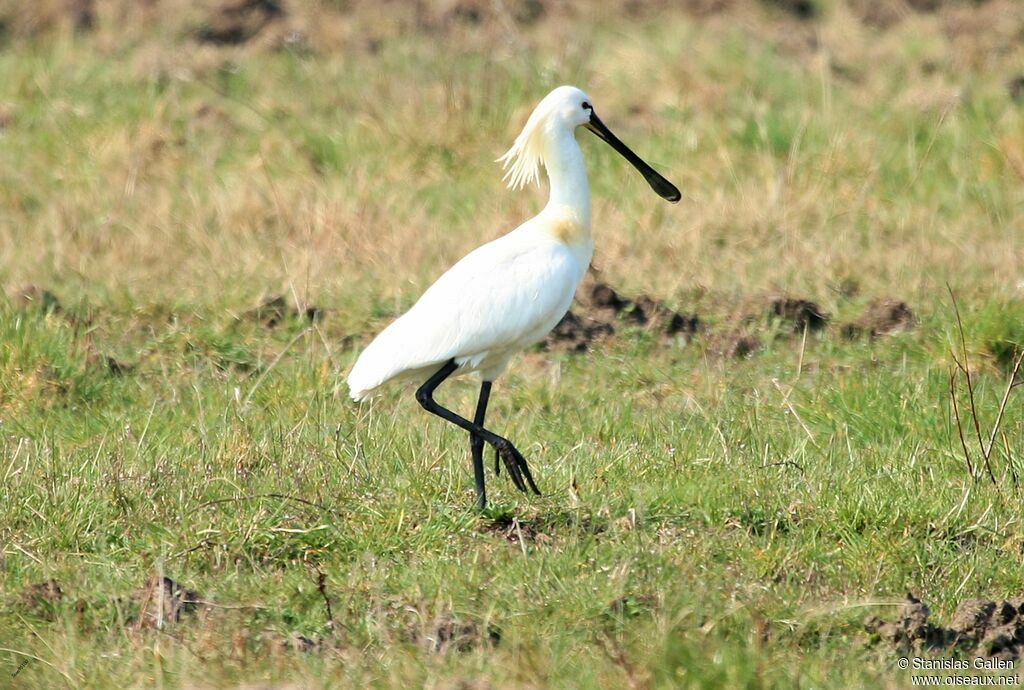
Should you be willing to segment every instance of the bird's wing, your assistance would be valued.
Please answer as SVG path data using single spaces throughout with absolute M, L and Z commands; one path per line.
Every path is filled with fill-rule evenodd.
M 474 250 L 441 276 L 422 296 L 411 309 L 381 332 L 360 356 L 348 379 L 352 398 L 361 399 L 383 383 L 403 373 L 435 366 L 452 359 L 471 360 L 494 350 L 512 347 L 562 316 L 572 299 L 580 272 L 570 251 L 559 243 L 523 242 L 512 233 Z

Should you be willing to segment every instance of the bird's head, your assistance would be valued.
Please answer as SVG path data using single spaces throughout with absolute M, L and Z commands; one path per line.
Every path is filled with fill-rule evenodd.
M 660 196 L 674 203 L 681 198 L 679 190 L 638 156 L 611 132 L 597 116 L 587 94 L 578 88 L 566 85 L 554 88 L 534 109 L 512 147 L 498 160 L 506 171 L 504 179 L 513 190 L 539 180 L 539 166 L 544 164 L 545 146 L 563 132 L 572 132 L 579 127 L 585 127 L 611 146 L 640 171 L 650 185 Z

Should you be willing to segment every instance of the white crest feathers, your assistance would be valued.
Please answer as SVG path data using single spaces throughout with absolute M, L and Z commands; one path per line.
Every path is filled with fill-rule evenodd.
M 510 189 L 522 189 L 528 184 L 540 182 L 540 166 L 544 164 L 542 135 L 547 113 L 539 106 L 532 113 L 522 131 L 516 138 L 511 148 L 497 160 L 505 171 L 503 178 Z

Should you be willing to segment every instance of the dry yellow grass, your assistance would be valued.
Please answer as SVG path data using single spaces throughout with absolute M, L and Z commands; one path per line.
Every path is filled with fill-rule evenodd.
M 146 10 L 163 24 L 156 34 L 131 20 L 139 12 L 100 4 L 94 35 L 59 34 L 41 46 L 19 41 L 5 57 L 6 86 L 0 97 L 13 122 L 2 133 L 12 162 L 3 173 L 0 273 L 9 285 L 37 283 L 103 300 L 247 304 L 261 292 L 287 290 L 352 310 L 355 324 L 365 320 L 368 293 L 395 307 L 408 302 L 437 272 L 474 246 L 508 230 L 540 204 L 542 193 L 504 191 L 493 159 L 503 151 L 538 94 L 564 80 L 582 84 L 625 139 L 658 163 L 686 194 L 678 209 L 651 204 L 643 184 L 594 142 L 585 142 L 595 191 L 596 264 L 617 284 L 678 299 L 696 287 L 726 294 L 779 290 L 806 293 L 828 302 L 831 286 L 852 278 L 867 292 L 927 301 L 949 282 L 1012 295 L 1020 278 L 1022 115 L 1007 99 L 1004 88 L 1024 52 L 1006 37 L 1023 22 L 1019 5 L 994 2 L 968 19 L 962 7 L 909 16 L 881 35 L 838 2 L 814 25 L 746 6 L 701 18 L 670 11 L 615 23 L 566 23 L 562 12 L 525 26 L 485 15 L 480 23 L 460 22 L 438 5 L 407 14 L 399 6 L 338 12 L 327 6 L 290 5 L 289 31 L 307 31 L 313 57 L 295 57 L 258 43 L 228 48 L 182 44 L 179 37 L 203 22 L 204 8 L 166 1 Z

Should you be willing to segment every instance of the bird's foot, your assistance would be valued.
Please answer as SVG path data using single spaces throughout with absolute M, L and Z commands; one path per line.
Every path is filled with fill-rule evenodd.
M 501 439 L 493 445 L 495 452 L 495 472 L 500 475 L 499 459 L 503 462 L 516 488 L 523 492 L 527 492 L 527 484 L 535 495 L 541 495 L 531 474 L 527 463 L 523 455 L 506 439 Z

